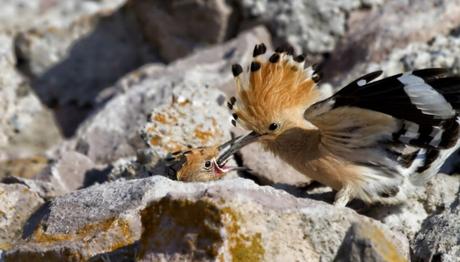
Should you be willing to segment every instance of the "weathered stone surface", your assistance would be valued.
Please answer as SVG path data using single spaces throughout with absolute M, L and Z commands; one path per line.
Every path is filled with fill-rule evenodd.
M 125 0 L 103 0 L 99 1 L 85 0 L 72 0 L 60 1 L 38 0 L 34 1 L 20 0 L 3 0 L 0 12 L 0 30 L 11 30 L 20 31 L 29 29 L 31 27 L 39 25 L 53 25 L 58 26 L 68 23 L 77 17 L 93 14 L 102 11 L 107 11 L 114 10 L 127 1 Z
M 365 211 L 365 215 L 369 216 L 378 220 L 387 225 L 392 229 L 402 233 L 412 240 L 417 232 L 422 228 L 422 223 L 431 215 L 439 213 L 447 209 L 456 199 L 460 186 L 460 176 L 450 176 L 443 174 L 438 174 L 429 181 L 425 186 L 419 187 L 415 187 L 407 193 L 408 197 L 404 204 L 400 205 L 386 206 L 376 206 Z
M 394 74 L 398 72 L 430 67 L 439 67 L 451 69 L 453 73 L 460 73 L 460 36 L 451 35 L 449 36 L 438 36 L 426 43 L 420 42 L 412 43 L 401 49 L 396 49 L 391 52 L 387 59 L 378 64 L 375 63 L 368 65 L 368 68 L 375 68 L 379 66 L 382 68 L 387 75 Z
M 44 200 L 36 193 L 30 190 L 27 186 L 18 184 L 0 184 L 0 250 L 7 250 L 14 247 L 17 241 L 21 239 L 23 231 L 23 228 L 30 215 L 39 207 L 44 203 Z
M 51 113 L 43 107 L 39 100 L 33 93 L 25 78 L 20 75 L 16 70 L 16 59 L 14 51 L 13 35 L 0 33 L 0 71 L 1 69 L 0 79 L 0 161 L 5 160 L 31 157 L 42 153 L 52 145 L 60 141 L 60 135 Z
M 47 169 L 36 176 L 37 179 L 49 182 L 59 189 L 63 192 L 70 192 L 89 185 L 94 177 L 91 177 L 91 171 L 96 173 L 104 168 L 96 165 L 90 158 L 76 151 L 66 151 L 61 154 L 59 159 L 55 162 L 50 164 Z M 102 179 L 103 179 L 102 174 L 100 174 Z
M 361 262 L 359 261 L 368 262 L 403 262 L 408 260 L 404 257 L 399 253 L 397 248 L 391 239 L 387 239 L 382 231 L 373 225 L 368 223 L 358 224 L 354 223 L 348 231 L 335 259 L 334 257 L 334 262 Z
M 440 1 L 388 1 L 380 8 L 367 11 L 352 13 L 349 20 L 347 33 L 338 44 L 331 57 L 324 67 L 325 80 L 331 80 L 335 83 L 343 83 L 343 79 L 350 79 L 350 71 L 358 71 L 371 62 L 378 63 L 387 60 L 389 55 L 396 49 L 401 48 L 408 50 L 412 48 L 411 43 L 422 42 L 427 42 L 437 35 L 447 34 L 460 25 L 460 0 L 442 0 Z M 445 50 L 434 45 L 431 49 L 433 57 L 438 57 L 434 52 L 439 51 L 439 59 L 443 59 Z M 416 55 L 420 60 L 426 59 L 426 51 Z
M 143 40 L 134 16 L 128 8 L 124 7 L 115 12 L 102 11 L 89 16 L 78 17 L 73 21 L 60 27 L 52 26 L 40 26 L 18 34 L 16 38 L 16 47 L 21 63 L 20 68 L 33 79 L 32 84 L 35 91 L 43 102 L 54 106 L 72 103 L 81 106 L 93 103 L 94 98 L 101 90 L 114 84 L 120 77 L 146 63 L 154 60 Z
M 224 94 L 217 89 L 197 87 L 193 88 L 184 87 L 178 91 L 178 95 L 173 94 L 171 102 L 155 108 L 149 116 L 146 124 L 140 131 L 141 136 L 149 148 L 145 150 L 138 150 L 136 159 L 123 159 L 115 163 L 114 167 L 109 176 L 110 181 L 119 178 L 133 178 L 145 177 L 154 174 L 168 174 L 165 163 L 162 159 L 169 153 L 198 147 L 219 145 L 230 139 L 230 134 L 228 131 L 231 125 L 228 119 L 228 110 L 222 105 L 226 99 Z M 170 178 L 175 180 L 175 176 Z
M 103 107 L 84 123 L 77 133 L 75 141 L 63 147 L 77 150 L 86 155 L 96 163 L 107 163 L 123 157 L 134 156 L 136 149 L 143 148 L 143 143 L 139 136 L 138 131 L 145 125 L 147 117 L 157 107 L 170 104 L 173 97 L 180 98 L 183 92 L 192 95 L 196 102 L 190 102 L 209 105 L 208 111 L 214 115 L 213 111 L 222 112 L 218 107 L 225 107 L 225 97 L 219 96 L 215 88 L 224 90 L 230 85 L 232 89 L 233 80 L 230 69 L 232 63 L 243 62 L 250 58 L 254 44 L 263 41 L 268 42 L 266 31 L 260 28 L 243 34 L 236 39 L 222 46 L 208 49 L 165 67 L 157 66 L 147 66 L 133 72 L 124 78 L 110 91 L 103 93 L 99 99 L 105 100 L 111 98 Z M 213 98 L 198 96 L 206 93 L 212 94 Z M 210 91 L 205 91 L 208 85 Z
M 148 1 L 133 1 L 132 3 L 137 16 L 142 22 L 143 26 L 142 28 L 149 41 L 155 46 L 161 57 L 167 61 L 172 61 L 185 56 L 198 48 L 217 43 L 220 43 L 227 39 L 236 32 L 237 27 L 235 24 L 235 13 L 227 1 L 219 0 L 201 1 L 203 0 L 181 1 L 173 0 L 171 1 L 152 0 Z
M 241 5 L 243 21 L 242 28 L 255 24 L 265 24 L 277 39 L 282 41 L 286 41 L 298 48 L 309 54 L 318 54 L 330 52 L 333 50 L 337 42 L 346 32 L 347 17 L 351 11 L 366 6 L 381 4 L 384 1 L 371 1 L 349 0 L 335 1 L 331 0 L 323 1 L 306 1 L 300 0 L 278 1 L 267 1 L 241 0 L 239 4 Z
M 142 261 L 154 261 L 161 259 L 172 261 L 181 261 L 185 259 L 213 260 L 217 259 L 232 260 L 267 260 L 271 261 L 283 258 L 289 260 L 302 260 L 307 258 L 311 261 L 328 260 L 333 259 L 352 223 L 369 223 L 381 230 L 386 239 L 391 239 L 403 256 L 407 258 L 408 248 L 407 241 L 404 236 L 390 231 L 383 225 L 371 219 L 359 215 L 347 208 L 337 208 L 325 203 L 307 199 L 300 199 L 281 191 L 268 187 L 261 187 L 248 180 L 240 179 L 225 180 L 208 183 L 186 183 L 176 182 L 160 176 L 150 178 L 115 182 L 95 186 L 59 197 L 51 202 L 48 209 L 43 211 L 43 218 L 37 225 L 31 226 L 25 234 L 29 239 L 6 253 L 6 261 L 15 261 L 27 258 L 33 258 L 37 261 L 56 261 L 60 259 L 92 259 L 102 258 L 120 262 L 121 255 L 135 256 Z
M 12 176 L 2 178 L 1 183 L 14 185 L 14 184 L 26 186 L 28 190 L 37 194 L 44 200 L 49 200 L 57 196 L 65 193 L 65 191 L 59 186 L 54 185 L 53 183 L 36 179 L 30 179 L 22 177 Z
M 66 23 L 54 24 L 41 24 L 17 34 L 15 41 L 16 53 L 20 62 L 18 66 L 21 71 L 30 78 L 32 87 L 42 102 L 55 109 L 55 116 L 66 136 L 72 135 L 77 126 L 93 107 L 98 107 L 95 98 L 102 90 L 111 86 L 123 75 L 147 63 L 158 60 L 149 46 L 144 40 L 135 16 L 129 6 L 125 6 L 117 10 L 102 8 L 97 12 L 90 12 L 76 16 Z M 49 19 L 53 19 L 52 15 Z
M 171 102 L 155 109 L 150 115 L 147 123 L 141 132 L 145 142 L 153 149 L 163 156 L 169 152 L 173 152 L 191 147 L 210 146 L 221 144 L 230 138 L 229 130 L 231 126 L 228 114 L 228 110 L 225 106 L 226 97 L 222 92 L 216 89 L 196 86 L 197 87 L 184 87 L 174 93 L 174 97 Z
M 45 169 L 50 161 L 46 157 L 42 156 L 36 156 L 34 157 L 18 159 L 12 159 L 4 161 L 0 161 L 0 180 L 4 177 L 11 176 L 15 176 L 27 178 L 31 178 L 35 176 Z
M 460 254 L 460 232 L 459 228 L 460 222 L 460 194 L 457 194 L 457 198 L 446 210 L 439 214 L 431 216 L 422 223 L 422 229 L 417 234 L 414 242 L 412 245 L 414 252 L 414 260 L 425 261 L 436 261 L 451 262 L 458 261 Z

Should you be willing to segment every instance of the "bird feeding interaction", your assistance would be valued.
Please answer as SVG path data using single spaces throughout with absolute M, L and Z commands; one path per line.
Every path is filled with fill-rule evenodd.
M 230 141 L 218 146 L 202 147 L 194 148 L 187 150 L 178 151 L 168 154 L 165 159 L 167 168 L 175 175 L 177 180 L 187 182 L 202 182 L 216 180 L 223 178 L 228 172 L 240 170 L 244 170 L 244 167 L 230 166 L 228 164 L 231 154 L 223 156 L 222 154 L 228 152 L 231 145 L 234 143 L 235 139 L 231 139 Z
M 362 76 L 340 89 L 331 96 L 317 85 L 321 75 L 311 66 L 306 66 L 304 55 L 294 55 L 294 48 L 279 48 L 267 58 L 265 44 L 255 45 L 252 61 L 245 71 L 238 63 L 232 66 L 236 87 L 236 96 L 229 99 L 227 106 L 232 112 L 232 123 L 251 132 L 240 138 L 221 156 L 225 158 L 250 143 L 257 142 L 305 175 L 337 191 L 334 204 L 343 206 L 356 197 L 366 202 L 396 203 L 403 200 L 407 191 L 417 185 L 422 185 L 436 173 L 448 156 L 458 148 L 459 122 L 457 111 L 460 105 L 460 77 L 449 73 L 447 69 L 431 68 L 408 72 L 376 80 L 383 72 L 378 71 Z

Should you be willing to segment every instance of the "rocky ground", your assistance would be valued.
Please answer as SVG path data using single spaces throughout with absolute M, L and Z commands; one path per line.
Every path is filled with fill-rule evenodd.
M 446 67 L 460 73 L 460 0 L 417 1 L 363 0 L 290 0 L 286 1 L 218 0 L 201 1 L 115 0 L 4 0 L 0 9 L 0 198 L 0 261 L 306 261 L 460 261 L 460 175 L 456 175 L 459 161 L 456 153 L 443 170 L 450 175 L 439 174 L 425 186 L 414 190 L 406 204 L 395 206 L 367 206 L 356 200 L 344 209 L 330 205 L 334 194 L 330 189 L 317 185 L 256 145 L 247 146 L 235 158 L 236 163 L 249 167 L 252 171 L 228 176 L 220 181 L 205 183 L 181 183 L 165 177 L 161 159 L 166 153 L 191 146 L 214 145 L 243 132 L 230 126 L 226 100 L 235 92 L 230 68 L 233 63 L 249 64 L 254 44 L 263 42 L 271 47 L 286 41 L 309 56 L 309 62 L 320 63 L 324 77 L 321 85 L 337 87 L 362 74 L 380 68 L 387 74 L 426 67 Z

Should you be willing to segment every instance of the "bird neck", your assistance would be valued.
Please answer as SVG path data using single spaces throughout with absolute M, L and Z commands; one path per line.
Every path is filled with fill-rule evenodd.
M 285 161 L 292 164 L 295 163 L 304 163 L 308 161 L 317 157 L 318 147 L 320 139 L 320 135 L 319 130 L 315 129 L 296 128 L 292 128 L 279 135 L 276 139 L 263 142 L 266 148 L 270 151 L 281 158 Z

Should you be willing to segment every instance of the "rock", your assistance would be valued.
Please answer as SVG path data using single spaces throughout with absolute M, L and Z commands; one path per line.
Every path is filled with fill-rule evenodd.
M 30 78 L 32 86 L 42 102 L 55 109 L 56 118 L 67 137 L 72 135 L 76 127 L 92 108 L 98 106 L 94 99 L 102 90 L 111 86 L 122 76 L 148 62 L 157 61 L 153 52 L 144 41 L 137 21 L 131 9 L 127 6 L 116 10 L 101 10 L 90 15 L 77 16 L 67 23 L 47 26 L 40 25 L 19 33 L 16 37 L 15 43 L 18 58 L 21 62 L 19 66 L 20 70 Z
M 34 157 L 41 154 L 51 146 L 60 141 L 61 136 L 52 115 L 50 111 L 43 107 L 39 100 L 31 90 L 29 83 L 16 70 L 16 61 L 13 38 L 12 35 L 0 32 L 0 71 L 1 69 L 0 81 L 0 161 Z
M 60 192 L 70 192 L 90 185 L 96 182 L 102 182 L 106 180 L 103 170 L 105 166 L 97 165 L 90 159 L 86 156 L 76 151 L 66 151 L 61 154 L 59 159 L 48 166 L 48 168 L 35 177 L 37 179 L 51 183 L 54 187 L 58 188 Z
M 21 239 L 23 231 L 22 230 L 28 219 L 31 214 L 44 203 L 44 200 L 37 194 L 24 185 L 16 184 L 0 184 L 0 250 L 7 250 L 16 246 L 17 241 Z
M 42 156 L 36 156 L 34 157 L 19 159 L 12 159 L 0 162 L 0 179 L 4 177 L 11 176 L 15 176 L 27 178 L 31 178 L 35 176 L 45 169 L 50 161 L 46 157 Z
M 148 62 L 153 60 L 139 30 L 134 16 L 128 8 L 124 7 L 115 12 L 106 10 L 101 11 L 90 16 L 82 16 L 60 27 L 54 26 L 42 26 L 19 33 L 16 39 L 16 47 L 21 63 L 20 68 L 24 71 L 33 79 L 32 83 L 35 91 L 46 104 L 61 105 L 72 103 L 81 106 L 93 102 L 94 97 L 104 88 L 110 87 L 123 75 Z
M 134 256 L 141 261 L 154 261 L 158 260 L 179 261 L 184 259 L 205 260 L 264 260 L 271 261 L 280 259 L 297 260 L 309 259 L 315 261 L 333 259 L 352 223 L 368 223 L 379 229 L 387 239 L 391 239 L 403 257 L 408 257 L 408 248 L 407 241 L 404 236 L 394 233 L 378 222 L 359 215 L 347 208 L 337 208 L 323 202 L 296 198 L 284 192 L 268 187 L 261 187 L 248 180 L 238 178 L 208 183 L 188 183 L 176 182 L 160 176 L 149 178 L 115 182 L 98 185 L 55 198 L 41 215 L 42 219 L 35 225 L 31 225 L 25 232 L 26 241 L 5 253 L 6 262 L 33 258 L 37 261 L 54 261 L 74 259 L 86 260 L 91 259 L 108 259 L 112 261 L 121 261 L 123 256 L 130 257 Z
M 396 261 L 403 262 L 408 260 L 405 258 L 399 253 L 397 248 L 391 240 L 387 239 L 382 231 L 373 225 L 365 223 L 361 224 L 354 223 L 351 226 L 345 237 L 336 257 L 334 258 L 334 262 L 345 262 L 347 261 L 352 262 L 367 261 L 396 262 Z
M 278 1 L 268 1 L 240 0 L 239 2 L 243 19 L 243 28 L 256 24 L 265 24 L 273 34 L 274 38 L 280 41 L 286 41 L 298 48 L 309 54 L 321 54 L 331 52 L 334 48 L 338 40 L 346 34 L 347 17 L 351 11 L 364 6 L 375 5 L 381 4 L 384 1 L 362 1 L 358 0 L 326 1 L 306 1 L 300 0 Z
M 171 102 L 155 108 L 148 118 L 147 122 L 140 131 L 142 138 L 149 148 L 148 150 L 139 150 L 137 154 L 137 158 L 133 160 L 128 160 L 122 159 L 116 163 L 109 176 L 109 180 L 115 180 L 119 178 L 134 178 L 145 177 L 154 174 L 168 174 L 165 163 L 162 158 L 166 157 L 168 153 L 200 147 L 207 146 L 213 146 L 221 144 L 230 139 L 230 133 L 226 131 L 230 129 L 231 125 L 228 119 L 228 110 L 222 104 L 226 100 L 225 96 L 221 91 L 207 87 L 205 88 L 199 87 L 189 88 L 186 86 L 174 92 Z M 170 179 L 176 179 L 173 175 Z
M 459 228 L 460 222 L 460 196 L 458 193 L 456 200 L 445 210 L 439 214 L 433 215 L 426 219 L 422 225 L 422 229 L 417 234 L 414 242 L 412 246 L 414 254 L 414 260 L 421 261 L 439 261 L 452 262 L 457 261 L 460 256 L 460 232 Z
M 132 3 L 137 16 L 143 24 L 142 28 L 147 38 L 153 46 L 155 46 L 162 58 L 167 61 L 172 61 L 185 56 L 191 53 L 198 48 L 222 42 L 231 36 L 235 35 L 237 27 L 235 24 L 235 13 L 227 1 L 222 0 L 200 1 L 202 0 L 182 1 L 167 1 L 151 0 L 149 1 L 133 1 Z
M 379 64 L 371 64 L 367 66 L 370 68 L 381 67 L 387 75 L 395 74 L 397 72 L 406 71 L 423 68 L 432 67 L 439 67 L 451 69 L 453 73 L 460 73 L 460 36 L 455 36 L 437 36 L 431 41 L 427 43 L 420 42 L 412 43 L 402 49 L 395 49 L 388 57 L 388 59 Z
M 23 185 L 27 187 L 29 191 L 38 194 L 41 198 L 45 200 L 49 200 L 59 195 L 65 193 L 62 188 L 51 183 L 52 182 L 43 181 L 36 179 L 31 179 L 20 177 L 10 176 L 2 179 L 0 183 L 15 185 L 13 184 Z
M 103 93 L 98 99 L 109 101 L 80 127 L 76 135 L 76 139 L 64 145 L 56 152 L 75 150 L 89 157 L 93 162 L 106 164 L 118 159 L 136 155 L 136 150 L 144 147 L 144 142 L 140 139 L 138 131 L 145 125 L 147 117 L 155 108 L 170 104 L 174 96 L 180 98 L 182 93 L 193 95 L 196 103 L 216 107 L 217 112 L 222 112 L 220 107 L 224 107 L 225 97 L 219 94 L 216 88 L 224 90 L 229 86 L 234 85 L 230 69 L 232 63 L 245 61 L 250 59 L 254 43 L 263 41 L 268 43 L 268 35 L 265 30 L 259 28 L 241 35 L 236 39 L 222 46 L 208 49 L 165 67 L 157 66 L 145 66 L 131 73 L 124 78 L 110 91 Z M 212 95 L 212 98 L 199 96 L 207 93 Z M 214 112 L 210 110 L 210 115 Z
M 410 50 L 412 43 L 429 41 L 437 35 L 447 34 L 460 25 L 460 0 L 442 0 L 440 1 L 388 1 L 380 8 L 376 8 L 369 11 L 351 13 L 348 25 L 348 31 L 334 50 L 331 57 L 325 64 L 323 69 L 325 81 L 343 84 L 345 79 L 350 80 L 350 71 L 360 71 L 370 63 L 379 63 L 385 61 L 395 49 L 403 49 Z M 435 51 L 440 51 L 439 59 L 445 58 L 443 48 L 434 49 L 441 46 L 434 46 L 431 50 L 434 58 L 437 57 Z M 420 58 L 425 54 L 415 55 Z
M 412 192 L 408 191 L 408 198 L 403 205 L 381 206 L 370 207 L 364 214 L 380 221 L 388 226 L 393 230 L 400 232 L 407 236 L 412 241 L 417 232 L 421 229 L 424 222 L 430 215 L 438 214 L 444 210 L 448 209 L 451 204 L 455 201 L 460 187 L 460 176 L 450 176 L 443 174 L 439 174 L 434 177 L 423 187 L 414 187 Z
M 171 103 L 160 106 L 153 110 L 146 125 L 141 131 L 144 140 L 151 148 L 164 157 L 169 152 L 173 152 L 190 148 L 202 146 L 212 146 L 221 144 L 230 139 L 230 135 L 228 131 L 231 127 L 228 110 L 225 106 L 226 97 L 222 92 L 213 88 L 193 87 L 189 87 L 185 86 L 175 92 L 173 100 Z
M 38 25 L 53 25 L 58 26 L 68 23 L 77 17 L 86 15 L 90 15 L 97 12 L 114 10 L 127 1 L 125 0 L 105 0 L 101 1 L 83 0 L 50 1 L 48 0 L 27 1 L 21 0 L 4 0 L 2 3 L 2 8 L 0 11 L 0 31 L 6 30 L 17 31 L 22 31 Z

